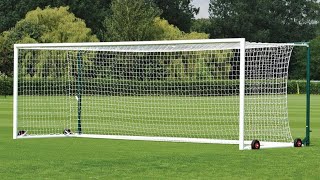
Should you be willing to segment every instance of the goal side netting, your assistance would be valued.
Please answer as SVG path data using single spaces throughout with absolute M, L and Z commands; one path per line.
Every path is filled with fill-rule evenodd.
M 293 44 L 247 43 L 241 48 L 241 40 L 235 39 L 234 41 L 228 40 L 180 41 L 152 42 L 114 43 L 51 44 L 15 45 L 15 89 L 14 138 L 61 137 L 66 136 L 168 141 L 239 144 L 239 136 L 243 135 L 243 140 L 246 145 L 254 139 L 273 145 L 293 142 L 288 121 L 287 88 L 288 68 Z M 244 113 L 241 122 L 241 107 Z M 241 85 L 241 73 L 244 78 Z M 242 59 L 241 52 L 245 53 Z M 243 131 L 240 124 L 243 123 Z

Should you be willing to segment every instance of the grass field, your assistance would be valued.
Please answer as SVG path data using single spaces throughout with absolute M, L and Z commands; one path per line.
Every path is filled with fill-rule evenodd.
M 311 96 L 311 119 L 312 123 L 311 146 L 303 148 L 270 149 L 255 151 L 239 151 L 238 146 L 234 145 L 196 144 L 189 143 L 155 142 L 76 138 L 12 140 L 12 97 L 0 97 L 0 179 L 125 179 L 320 179 L 320 123 L 318 119 L 320 115 L 320 96 Z M 305 105 L 305 95 L 300 95 L 288 95 L 290 126 L 294 137 L 304 137 Z

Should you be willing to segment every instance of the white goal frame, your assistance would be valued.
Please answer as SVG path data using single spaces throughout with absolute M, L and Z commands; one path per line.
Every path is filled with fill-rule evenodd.
M 161 41 L 126 42 L 111 42 L 89 43 L 59 43 L 37 44 L 14 44 L 14 67 L 13 112 L 13 139 L 38 138 L 69 137 L 92 138 L 120 139 L 129 140 L 163 141 L 182 142 L 205 143 L 232 144 L 238 144 L 240 150 L 251 149 L 251 141 L 245 141 L 244 137 L 245 127 L 244 128 L 245 118 L 245 59 L 246 43 L 245 38 L 232 38 L 228 39 L 216 39 L 194 40 Z M 79 134 L 75 133 L 66 135 L 63 134 L 59 135 L 51 135 L 27 136 L 18 136 L 18 94 L 18 55 L 20 49 L 49 49 L 53 48 L 62 49 L 73 47 L 85 47 L 118 46 L 122 46 L 130 45 L 128 46 L 149 45 L 159 45 L 192 44 L 215 43 L 239 43 L 240 49 L 240 66 L 239 105 L 239 140 L 208 139 L 196 138 L 163 137 L 135 136 L 107 135 L 85 134 Z M 261 142 L 261 148 L 273 148 L 292 147 L 294 146 L 293 142 L 288 143 L 282 142 Z M 298 44 L 291 43 L 286 43 L 287 45 L 296 46 Z M 297 46 L 306 46 L 306 44 L 300 44 Z

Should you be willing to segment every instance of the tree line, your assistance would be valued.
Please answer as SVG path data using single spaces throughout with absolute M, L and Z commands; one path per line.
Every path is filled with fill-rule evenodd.
M 320 4 L 315 0 L 280 0 L 254 1 L 240 0 L 236 1 L 230 0 L 210 0 L 209 11 L 209 19 L 194 19 L 200 9 L 191 4 L 193 0 L 97 0 L 76 0 L 72 1 L 64 0 L 44 0 L 40 1 L 36 0 L 25 1 L 13 0 L 1 0 L 0 5 L 0 72 L 11 77 L 13 73 L 13 44 L 20 43 L 80 42 L 117 41 L 163 40 L 244 37 L 247 41 L 260 42 L 292 42 L 309 41 L 312 49 L 312 79 L 320 79 L 320 53 L 316 50 L 320 48 L 319 23 L 319 16 Z M 293 79 L 303 79 L 305 71 L 305 50 L 301 49 L 294 52 L 296 58 L 292 59 L 289 71 L 289 77 Z

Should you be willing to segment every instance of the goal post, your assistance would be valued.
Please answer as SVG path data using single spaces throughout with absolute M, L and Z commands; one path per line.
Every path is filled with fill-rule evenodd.
M 243 150 L 245 147 L 244 143 L 245 145 L 244 139 L 245 141 L 244 134 L 245 128 L 244 126 L 245 110 L 244 106 L 245 102 L 245 39 L 241 39 L 240 42 L 240 68 L 239 81 L 240 79 L 239 88 L 239 94 L 240 98 L 239 105 L 239 150 Z
M 293 140 L 290 131 L 287 108 L 287 90 L 288 68 L 292 50 L 298 44 L 290 43 L 254 43 L 246 42 L 244 38 L 224 39 L 128 42 L 76 43 L 28 44 L 15 44 L 14 49 L 14 96 L 13 139 L 28 138 L 69 137 L 102 138 L 140 140 L 230 144 L 238 144 L 240 150 L 251 149 L 253 140 L 258 140 L 262 148 L 293 147 Z

